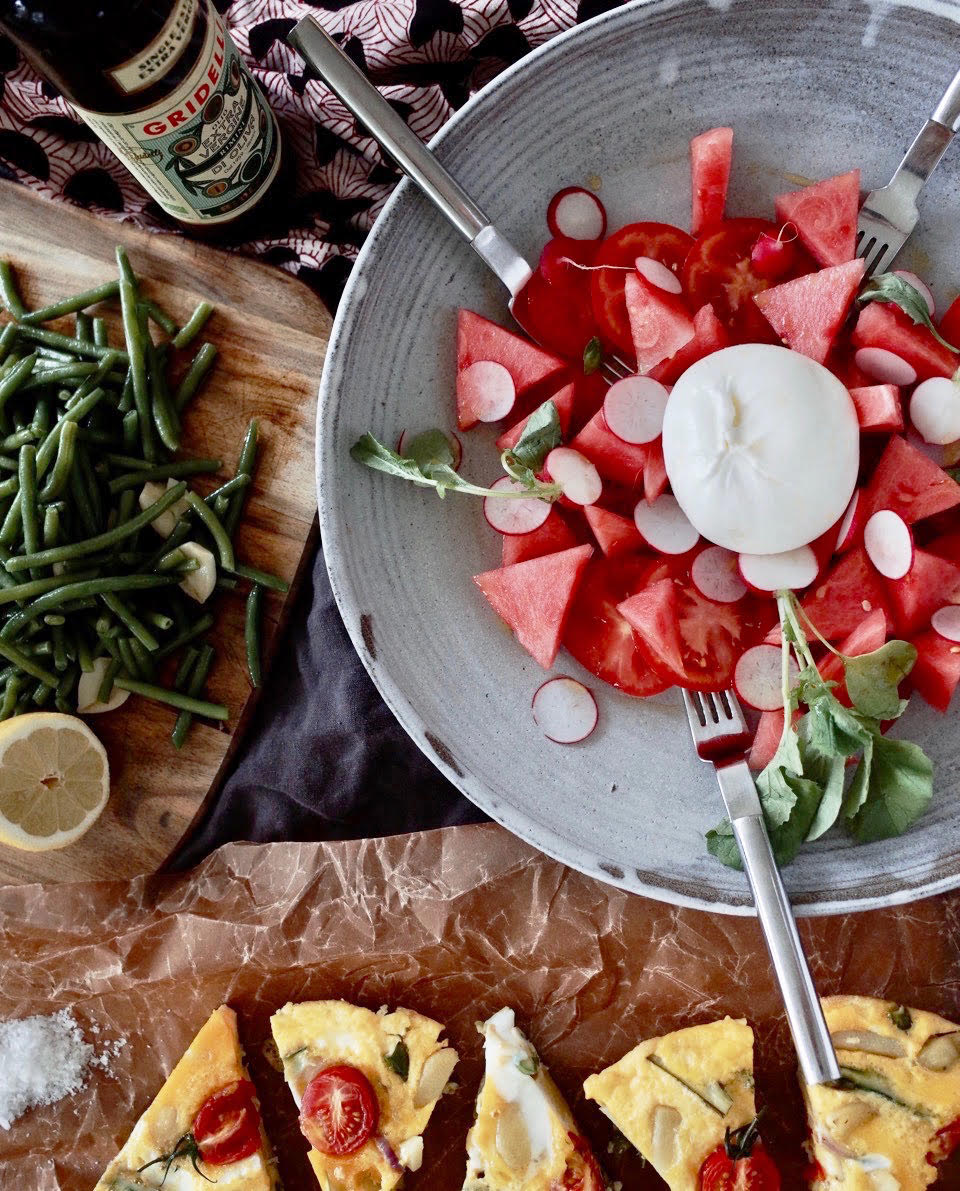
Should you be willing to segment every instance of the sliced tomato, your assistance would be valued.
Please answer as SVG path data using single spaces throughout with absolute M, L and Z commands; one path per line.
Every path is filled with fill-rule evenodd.
M 237 1162 L 254 1154 L 261 1147 L 260 1117 L 255 1100 L 255 1086 L 248 1080 L 237 1080 L 214 1093 L 204 1102 L 197 1114 L 192 1131 L 201 1157 L 206 1164 L 219 1165 Z
M 561 1181 L 552 1181 L 549 1191 L 604 1191 L 606 1183 L 589 1143 L 581 1136 L 570 1130 L 568 1136 L 574 1148 L 574 1152 L 567 1159 L 567 1166 Z
M 590 273 L 576 265 L 591 265 L 598 247 L 596 242 L 557 237 L 547 243 L 542 252 L 539 266 L 513 304 L 513 313 L 522 327 L 539 343 L 572 362 L 581 363 L 585 346 L 598 333 L 591 303 Z
M 588 564 L 564 631 L 563 644 L 577 661 L 600 679 L 630 695 L 647 696 L 662 692 L 673 683 L 653 670 L 635 638 L 632 628 L 617 610 L 617 605 L 666 572 L 665 564 L 653 560 L 647 555 L 631 555 L 618 559 L 596 557 Z
M 593 262 L 595 266 L 615 266 L 597 270 L 591 274 L 591 298 L 594 316 L 601 338 L 611 347 L 632 356 L 633 343 L 625 299 L 625 279 L 638 257 L 645 256 L 659 261 L 678 274 L 694 242 L 689 234 L 672 225 L 655 222 L 640 222 L 626 225 L 610 236 L 601 244 Z
M 719 320 L 724 323 L 736 341 L 779 343 L 778 338 L 753 301 L 754 295 L 768 288 L 771 281 L 758 272 L 751 258 L 754 245 L 762 234 L 776 238 L 779 230 L 777 225 L 758 218 L 734 218 L 709 228 L 695 241 L 684 263 L 681 275 L 686 295 L 694 310 L 710 302 Z M 786 280 L 812 271 L 815 266 L 807 254 L 798 250 L 789 272 L 780 280 Z
M 941 1129 L 934 1136 L 932 1149 L 927 1155 L 927 1161 L 932 1165 L 939 1164 L 952 1154 L 960 1145 L 960 1116 Z
M 755 1121 L 734 1131 L 727 1130 L 725 1139 L 710 1153 L 701 1166 L 698 1186 L 700 1191 L 780 1191 L 781 1183 L 780 1175 L 775 1164 L 764 1148 L 762 1141 L 758 1140 Z
M 313 1077 L 304 1092 L 300 1114 L 301 1130 L 314 1148 L 328 1156 L 343 1157 L 358 1152 L 375 1133 L 379 1120 L 379 1101 L 367 1077 L 355 1067 L 342 1064 L 326 1068 Z

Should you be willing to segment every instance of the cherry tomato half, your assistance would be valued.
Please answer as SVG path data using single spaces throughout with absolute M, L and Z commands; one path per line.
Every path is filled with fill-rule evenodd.
M 762 1143 L 756 1143 L 748 1155 L 741 1157 L 732 1157 L 723 1143 L 708 1156 L 701 1167 L 699 1187 L 701 1191 L 780 1191 L 781 1181 L 779 1173 L 773 1161 L 763 1148 Z
M 568 1136 L 574 1148 L 574 1154 L 567 1158 L 567 1167 L 561 1182 L 552 1182 L 550 1191 L 604 1191 L 606 1184 L 589 1143 L 581 1136 L 570 1130 Z
M 337 1157 L 349 1156 L 359 1151 L 376 1131 L 379 1119 L 379 1103 L 373 1088 L 364 1074 L 352 1066 L 341 1064 L 324 1069 L 310 1080 L 303 1097 L 300 1114 L 301 1130 L 316 1150 L 324 1154 Z
M 260 1117 L 255 1101 L 255 1087 L 249 1080 L 238 1080 L 222 1088 L 207 1099 L 198 1112 L 193 1125 L 193 1134 L 203 1161 L 210 1164 L 221 1165 L 239 1161 L 254 1154 L 260 1147 Z

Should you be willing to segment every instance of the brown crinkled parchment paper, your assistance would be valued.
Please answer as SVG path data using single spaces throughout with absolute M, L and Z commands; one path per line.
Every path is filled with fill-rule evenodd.
M 443 1098 L 427 1131 L 424 1168 L 407 1180 L 410 1191 L 458 1191 L 462 1179 L 465 1137 L 482 1064 L 474 1023 L 505 1003 L 512 1005 L 571 1102 L 605 1166 L 630 1191 L 663 1186 L 635 1157 L 609 1155 L 610 1127 L 579 1090 L 585 1076 L 621 1056 L 642 1037 L 723 1015 L 746 1015 L 757 1032 L 758 1099 L 770 1107 L 764 1133 L 783 1166 L 785 1191 L 801 1188 L 802 1111 L 789 1041 L 756 922 L 683 910 L 616 891 L 546 858 L 494 825 L 482 825 L 373 841 L 321 844 L 230 845 L 219 850 L 192 873 L 121 882 L 0 888 L 0 1019 L 70 1007 L 92 1041 L 130 1040 L 112 1064 L 113 1077 L 97 1072 L 87 1090 L 50 1108 L 33 1110 L 0 1135 L 0 1187 L 5 1191 L 80 1191 L 91 1187 L 208 1013 L 224 1000 L 235 1007 L 288 1191 L 315 1191 L 289 1094 L 265 1055 L 270 1013 L 289 999 L 344 997 L 372 1007 L 401 1003 L 442 1020 L 462 1056 L 456 1093 Z M 899 908 L 801 923 L 821 991 L 876 994 L 957 1017 L 960 988 L 960 894 Z M 939 1186 L 960 1189 L 960 1166 L 954 1165 Z

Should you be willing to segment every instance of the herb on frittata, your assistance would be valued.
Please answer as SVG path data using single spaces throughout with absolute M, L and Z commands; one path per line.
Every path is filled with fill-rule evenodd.
M 536 1054 L 531 1056 L 517 1057 L 516 1062 L 517 1068 L 523 1073 L 532 1077 L 536 1075 L 539 1069 L 540 1064 Z
M 408 1078 L 410 1058 L 408 1048 L 402 1039 L 398 1039 L 391 1053 L 383 1056 L 384 1064 L 405 1082 Z
M 911 1013 L 905 1006 L 900 1005 L 890 1007 L 888 1014 L 891 1021 L 897 1028 L 903 1031 L 909 1031 L 912 1027 L 913 1022 Z

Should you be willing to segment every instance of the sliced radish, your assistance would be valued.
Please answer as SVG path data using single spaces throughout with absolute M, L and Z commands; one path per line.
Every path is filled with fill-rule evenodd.
M 747 649 L 741 656 L 734 671 L 734 688 L 740 699 L 754 709 L 761 711 L 774 711 L 783 706 L 782 680 L 782 651 L 780 647 L 767 644 L 761 644 Z M 799 668 L 791 655 L 790 662 L 790 679 L 794 679 L 799 674 Z
M 949 641 L 960 642 L 960 605 L 947 605 L 937 610 L 931 618 L 931 626 L 939 635 Z
M 746 594 L 748 589 L 738 572 L 738 559 L 736 553 L 719 546 L 708 546 L 697 555 L 692 564 L 690 573 L 693 584 L 704 597 L 718 603 L 733 603 L 739 600 Z
M 446 436 L 449 441 L 453 455 L 453 461 L 451 465 L 453 469 L 459 471 L 463 458 L 463 448 L 462 443 L 458 436 L 450 432 L 446 432 Z M 399 455 L 404 456 L 407 446 L 417 435 L 405 429 L 400 434 L 397 441 L 396 450 Z
M 867 555 L 874 566 L 884 577 L 893 580 L 902 579 L 912 567 L 914 552 L 913 539 L 909 526 L 897 513 L 888 509 L 883 509 L 872 515 L 864 527 L 864 545 Z
M 738 561 L 740 573 L 747 585 L 754 590 L 766 593 L 787 589 L 798 590 L 809 586 L 815 579 L 819 569 L 817 557 L 812 547 L 808 545 L 784 552 L 771 554 L 740 554 Z
M 932 318 L 935 314 L 935 304 L 932 292 L 923 280 L 916 274 L 907 270 L 895 270 L 894 275 L 898 276 L 916 289 L 923 297 L 927 305 L 929 314 Z
M 532 706 L 534 720 L 548 739 L 557 743 L 568 744 L 580 742 L 592 733 L 598 723 L 598 709 L 596 701 L 590 690 L 578 681 L 568 677 L 558 677 L 546 680 L 533 695 Z
M 911 385 L 917 380 L 917 374 L 915 368 L 900 356 L 884 348 L 872 347 L 862 347 L 856 351 L 854 360 L 857 367 L 874 379 L 882 383 L 889 383 L 901 386 Z
M 856 489 L 853 494 L 839 526 L 835 549 L 835 553 L 843 553 L 852 547 L 856 540 L 860 529 L 860 507 L 861 489 Z
M 761 233 L 751 251 L 751 263 L 754 271 L 762 277 L 769 280 L 775 280 L 785 275 L 794 264 L 796 253 L 794 241 L 798 238 L 794 229 L 792 238 L 785 238 L 783 228 L 777 238 L 766 232 Z
M 507 416 L 513 408 L 516 398 L 516 389 L 512 376 L 505 366 L 495 361 L 481 360 L 470 365 L 458 375 L 458 399 L 461 405 L 472 410 L 478 421 L 486 423 L 497 421 Z
M 648 377 L 630 376 L 614 383 L 606 393 L 603 405 L 604 418 L 610 431 L 622 441 L 632 445 L 644 445 L 653 441 L 660 435 L 669 394 L 665 386 Z
M 651 257 L 641 256 L 636 258 L 635 265 L 638 272 L 651 284 L 670 293 L 677 294 L 682 293 L 682 284 L 678 276 L 670 269 L 661 262 Z
M 485 518 L 492 528 L 505 535 L 522 535 L 540 528 L 550 515 L 551 504 L 535 498 L 510 498 L 487 496 L 484 500 L 483 510 Z M 524 489 L 521 485 L 509 477 L 503 476 L 491 485 L 492 490 L 509 489 L 520 492 Z
M 558 447 L 550 451 L 545 460 L 545 468 L 551 479 L 561 486 L 564 496 L 574 504 L 584 506 L 593 505 L 599 498 L 602 491 L 602 481 L 594 464 L 578 451 L 565 447 Z
M 665 554 L 674 555 L 684 554 L 693 549 L 699 540 L 700 535 L 681 509 L 675 497 L 671 495 L 663 495 L 650 505 L 644 499 L 636 504 L 634 511 L 634 521 L 638 530 L 649 546 Z
M 556 193 L 551 200 L 547 212 L 547 223 L 552 235 L 587 241 L 603 239 L 606 231 L 607 218 L 604 206 L 596 195 L 581 187 L 568 187 Z
M 960 439 L 960 387 L 949 378 L 939 376 L 930 378 L 917 385 L 910 400 L 910 416 L 912 423 L 925 442 L 936 445 L 946 445 Z

